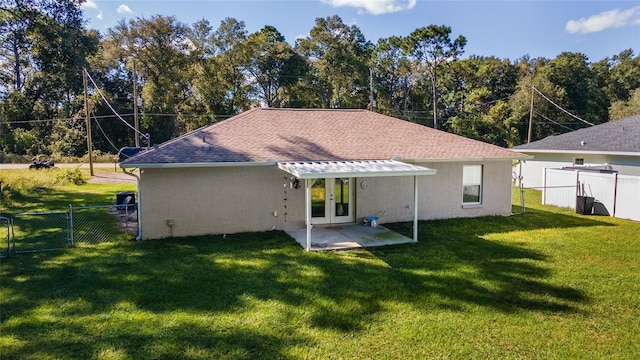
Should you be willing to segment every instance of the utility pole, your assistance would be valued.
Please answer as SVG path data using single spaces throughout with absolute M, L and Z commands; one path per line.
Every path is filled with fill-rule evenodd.
M 93 160 L 92 151 L 91 125 L 89 111 L 88 93 L 87 78 L 87 72 L 85 68 L 83 68 L 83 75 L 84 97 L 84 102 L 86 119 L 87 131 L 87 144 L 89 159 L 90 171 L 90 175 L 94 176 Z
M 137 86 L 137 82 L 136 63 L 134 57 L 133 62 L 133 92 L 134 114 L 134 124 L 135 132 L 134 136 L 135 140 L 135 147 L 140 147 L 139 142 L 139 131 L 138 108 L 138 103 Z
M 532 133 L 533 116 L 534 106 L 534 92 L 535 88 L 532 84 L 531 96 L 530 115 L 530 117 L 528 127 L 528 139 L 527 143 L 531 143 Z
M 374 111 L 375 106 L 374 103 L 374 99 L 373 80 L 373 69 L 374 68 L 370 67 L 370 85 L 370 110 L 373 111 Z

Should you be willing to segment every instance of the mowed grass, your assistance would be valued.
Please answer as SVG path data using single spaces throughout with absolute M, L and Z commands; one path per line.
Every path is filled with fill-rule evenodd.
M 576 215 L 571 210 L 541 206 L 538 192 L 527 192 L 525 215 L 419 222 L 419 243 L 363 250 L 307 253 L 282 231 L 141 242 L 125 241 L 53 252 L 13 256 L 1 260 L 0 307 L 0 359 L 253 359 L 503 359 L 637 359 L 640 355 L 640 223 L 612 218 Z M 394 224 L 392 228 L 411 235 L 411 224 Z
M 11 169 L 3 169 L 0 173 L 0 182 L 9 198 L 0 203 L 0 212 L 5 216 L 19 213 L 45 211 L 65 211 L 70 204 L 74 206 L 96 206 L 114 204 L 116 200 L 116 193 L 122 191 L 135 191 L 136 184 L 86 184 L 78 186 L 64 181 L 64 175 L 74 169 L 51 168 L 39 170 Z M 89 169 L 78 169 L 85 180 L 90 178 Z M 113 172 L 113 169 L 94 169 L 94 174 Z

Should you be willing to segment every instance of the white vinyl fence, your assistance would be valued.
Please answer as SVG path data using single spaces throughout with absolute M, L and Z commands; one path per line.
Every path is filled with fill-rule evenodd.
M 614 216 L 622 218 L 626 218 L 640 221 L 640 177 L 636 176 L 628 176 L 618 175 L 617 180 L 617 199 Z
M 615 172 L 604 172 L 570 169 L 544 169 L 543 204 L 565 207 L 576 209 L 578 195 L 594 198 L 593 210 L 594 214 L 630 219 L 640 221 L 640 177 L 634 176 L 619 175 Z

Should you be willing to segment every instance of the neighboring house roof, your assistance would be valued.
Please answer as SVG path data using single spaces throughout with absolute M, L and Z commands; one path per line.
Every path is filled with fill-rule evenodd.
M 126 160 L 120 165 L 125 168 L 150 167 L 175 164 L 198 166 L 226 163 L 312 161 L 367 160 L 396 159 L 400 160 L 441 161 L 484 159 L 525 159 L 529 156 L 499 147 L 366 110 L 279 109 L 259 108 L 247 111 L 231 118 L 202 128 L 164 143 L 148 151 Z
M 640 115 L 635 115 L 630 117 L 601 124 L 555 136 L 550 136 L 538 141 L 533 142 L 515 147 L 513 149 L 524 153 L 547 152 L 586 153 L 602 153 L 626 155 L 632 155 L 636 156 L 640 155 Z

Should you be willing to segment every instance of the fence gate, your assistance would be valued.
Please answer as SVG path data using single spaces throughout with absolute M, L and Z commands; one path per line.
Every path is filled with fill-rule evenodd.
M 57 250 L 73 246 L 70 230 L 70 218 L 68 212 L 33 212 L 17 214 L 13 218 L 13 245 L 15 253 L 24 253 Z
M 106 206 L 94 206 L 74 207 L 69 210 L 71 222 L 71 237 L 75 246 L 88 245 L 114 241 L 130 239 L 132 235 L 137 233 L 137 216 L 133 205 L 125 205 L 117 206 L 110 205 Z

